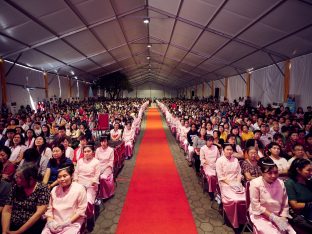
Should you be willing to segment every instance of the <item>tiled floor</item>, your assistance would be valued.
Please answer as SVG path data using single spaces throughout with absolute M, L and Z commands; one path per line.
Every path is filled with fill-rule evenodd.
M 162 122 L 165 129 L 172 153 L 186 194 L 190 205 L 197 228 L 199 234 L 204 233 L 216 233 L 221 234 L 226 233 L 234 233 L 231 228 L 223 224 L 222 216 L 218 212 L 216 209 L 217 204 L 214 204 L 214 209 L 210 208 L 210 201 L 207 193 L 204 194 L 193 169 L 188 166 L 183 155 L 167 127 L 165 121 Z M 92 233 L 97 234 L 115 233 L 121 212 L 125 199 L 135 163 L 137 151 L 144 133 L 145 125 L 145 121 L 143 121 L 141 134 L 140 135 L 135 146 L 135 156 L 130 160 L 126 161 L 125 165 L 117 179 L 117 186 L 115 196 L 101 205 L 101 209 L 100 214 L 96 222 L 95 228 Z

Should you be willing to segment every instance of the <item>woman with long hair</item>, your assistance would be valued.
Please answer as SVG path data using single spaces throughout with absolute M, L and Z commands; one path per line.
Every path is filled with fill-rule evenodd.
M 38 181 L 38 170 L 36 164 L 26 164 L 16 171 L 15 178 L 15 183 L 12 188 L 8 199 L 3 209 L 2 214 L 2 233 L 17 233 L 30 234 L 41 233 L 42 230 L 45 224 L 41 217 L 45 213 L 50 197 L 50 192 L 48 188 L 44 185 Z
M 25 144 L 27 148 L 32 148 L 34 144 L 35 138 L 35 133 L 33 129 L 29 129 L 26 131 Z
M 47 166 L 49 160 L 52 156 L 52 152 L 50 148 L 49 148 L 45 138 L 39 135 L 39 136 L 36 137 L 35 140 L 33 148 L 37 150 L 41 156 L 39 164 L 40 164 L 39 173 L 40 174 L 43 176 L 44 176 Z
M 24 138 L 21 133 L 15 133 L 13 137 L 12 144 L 10 147 L 12 153 L 9 159 L 14 165 L 18 165 L 21 161 L 23 158 L 23 153 L 26 149 L 26 147 L 24 144 Z
M 310 160 L 302 158 L 296 158 L 292 163 L 288 171 L 289 177 L 285 182 L 288 197 L 291 210 L 291 215 L 293 218 L 291 221 L 295 228 L 297 225 L 301 229 L 307 233 L 311 232 L 312 228 L 312 185 L 311 181 L 312 175 L 312 165 Z

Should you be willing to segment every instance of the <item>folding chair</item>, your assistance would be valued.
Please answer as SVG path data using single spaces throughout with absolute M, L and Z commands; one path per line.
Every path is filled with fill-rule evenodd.
M 248 180 L 246 183 L 246 216 L 247 222 L 245 223 L 241 233 L 245 233 L 243 232 L 247 229 L 246 228 L 250 231 L 252 232 L 253 230 L 253 224 L 250 218 L 249 208 L 250 204 L 250 193 L 249 189 L 250 187 L 250 183 Z
M 209 190 L 208 185 L 209 187 L 205 172 L 202 166 L 200 167 L 199 182 L 202 187 L 203 193 L 208 192 Z
M 97 115 L 99 116 L 98 117 L 97 126 L 95 130 L 96 134 L 95 133 L 96 137 L 97 137 L 101 135 L 102 135 L 103 131 L 109 130 L 110 126 L 109 125 L 109 114 L 107 113 L 101 113 Z
M 222 200 L 221 190 L 219 184 L 217 184 L 216 188 L 216 192 L 215 199 L 218 204 L 218 208 L 219 212 L 221 212 L 223 220 L 223 224 L 225 224 L 225 211 L 223 207 Z

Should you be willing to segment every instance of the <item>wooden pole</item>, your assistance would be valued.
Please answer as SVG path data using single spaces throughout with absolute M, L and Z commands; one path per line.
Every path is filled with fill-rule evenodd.
M 6 80 L 4 66 L 4 60 L 0 58 L 0 77 L 1 83 L 2 99 L 2 104 L 7 104 L 7 97 Z
M 68 82 L 69 94 L 69 98 L 73 97 L 72 96 L 72 91 L 71 78 L 68 78 Z
M 48 75 L 45 71 L 43 74 L 43 75 L 45 87 L 45 96 L 47 100 L 49 96 L 48 89 Z
M 290 81 L 290 64 L 291 66 L 290 60 L 287 60 L 286 62 L 285 60 L 284 76 L 284 101 L 287 101 L 288 95 L 289 97 Z
M 205 94 L 204 96 L 205 86 L 205 82 L 203 82 L 202 87 L 202 96 L 204 99 Z
M 246 86 L 246 97 L 250 97 L 250 85 L 251 73 L 247 73 Z
M 225 93 L 224 97 L 227 98 L 228 96 L 228 78 L 225 78 L 225 83 L 224 87 L 225 89 Z

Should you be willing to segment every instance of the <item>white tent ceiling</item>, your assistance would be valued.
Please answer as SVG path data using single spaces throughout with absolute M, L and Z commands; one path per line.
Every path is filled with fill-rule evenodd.
M 121 71 L 127 74 L 132 84 L 137 85 L 149 81 L 153 81 L 173 87 L 184 87 L 189 84 L 243 73 L 250 68 L 255 69 L 294 57 L 312 52 L 312 0 L 147 0 L 55 0 L 51 1 L 35 0 L 0 0 L 0 57 L 12 61 L 49 72 L 78 77 L 87 81 L 92 81 L 103 75 L 117 71 Z M 147 16 L 151 22 L 144 25 L 142 21 Z M 149 43 L 152 48 L 146 48 Z

